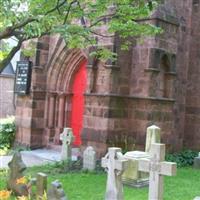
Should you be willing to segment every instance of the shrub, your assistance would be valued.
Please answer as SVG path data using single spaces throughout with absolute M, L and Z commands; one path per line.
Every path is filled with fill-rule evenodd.
M 190 150 L 184 150 L 184 151 L 177 153 L 172 154 L 168 154 L 166 155 L 166 159 L 167 161 L 176 162 L 178 167 L 182 167 L 194 165 L 193 164 L 194 159 L 197 155 L 198 157 L 198 152 L 197 152 Z
M 9 118 L 1 119 L 0 122 L 0 149 L 10 148 L 12 145 L 14 141 L 16 129 L 15 122 L 15 118 L 13 117 L 7 117 Z

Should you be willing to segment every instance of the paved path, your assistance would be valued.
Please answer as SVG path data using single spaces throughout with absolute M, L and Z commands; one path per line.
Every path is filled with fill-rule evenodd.
M 60 151 L 53 150 L 49 149 L 36 149 L 38 150 L 26 151 L 21 151 L 22 159 L 27 167 L 43 165 L 49 163 L 51 163 L 61 161 L 61 156 Z M 0 168 L 8 168 L 8 164 L 12 158 L 12 156 L 0 156 Z M 79 156 L 79 150 L 77 149 L 72 149 L 72 160 L 75 160 L 77 156 L 78 154 Z

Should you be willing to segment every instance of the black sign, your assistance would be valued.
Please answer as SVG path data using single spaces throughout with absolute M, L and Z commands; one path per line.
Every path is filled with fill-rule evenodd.
M 16 72 L 15 83 L 15 93 L 16 93 L 20 95 L 25 95 L 29 93 L 31 80 L 31 71 L 32 63 L 29 61 L 18 61 L 17 64 Z

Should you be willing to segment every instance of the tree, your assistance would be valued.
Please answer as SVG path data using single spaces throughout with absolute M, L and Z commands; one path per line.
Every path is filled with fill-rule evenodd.
M 155 7 L 158 0 L 0 0 L 0 42 L 6 44 L 6 40 L 13 37 L 17 40 L 17 45 L 10 49 L 6 48 L 0 50 L 0 73 L 7 64 L 8 64 L 15 54 L 21 47 L 22 43 L 27 40 L 40 37 L 47 34 L 59 33 L 65 40 L 69 48 L 84 48 L 92 45 L 96 45 L 95 35 L 99 35 L 102 37 L 113 37 L 116 32 L 123 38 L 127 38 L 131 36 L 136 36 L 156 34 L 159 30 L 158 28 L 146 23 L 141 23 L 141 19 L 147 18 Z M 105 24 L 105 20 L 108 32 L 104 34 L 99 33 L 97 28 Z

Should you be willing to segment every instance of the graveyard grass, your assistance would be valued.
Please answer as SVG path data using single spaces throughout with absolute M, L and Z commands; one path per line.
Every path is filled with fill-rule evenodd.
M 58 179 L 62 184 L 66 194 L 70 200 L 100 200 L 104 199 L 104 194 L 106 187 L 106 173 L 85 173 L 81 172 L 71 173 L 58 173 L 58 169 L 54 166 L 48 165 L 46 166 L 29 168 L 26 172 L 26 176 L 34 177 L 37 172 L 43 172 L 48 174 L 48 183 L 54 180 Z M 173 177 L 164 177 L 164 200 L 192 200 L 196 196 L 200 196 L 200 188 L 199 184 L 200 176 L 200 171 L 192 168 L 178 168 L 177 176 Z M 124 196 L 125 196 L 124 200 L 148 200 L 148 192 L 147 188 L 139 189 L 135 189 L 128 187 L 124 187 Z M 6 171 L 0 171 L 0 190 L 5 189 L 6 181 Z

